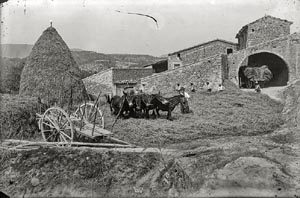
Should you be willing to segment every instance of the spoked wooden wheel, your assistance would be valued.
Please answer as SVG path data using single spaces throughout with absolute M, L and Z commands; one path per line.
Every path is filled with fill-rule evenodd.
M 96 106 L 98 105 L 93 105 L 95 104 L 90 102 L 85 104 L 80 105 L 76 111 L 75 110 L 74 116 L 78 118 L 76 119 L 80 119 L 82 118 L 85 123 L 90 124 L 94 124 L 95 122 L 95 125 L 101 128 L 104 128 L 104 119 L 102 111 Z
M 62 109 L 58 107 L 52 107 L 48 109 L 47 109 L 43 115 L 40 121 L 40 125 L 42 134 L 44 141 L 49 142 L 59 142 L 68 143 L 64 145 L 69 145 L 73 142 L 74 132 L 73 126 L 71 121 L 67 113 Z

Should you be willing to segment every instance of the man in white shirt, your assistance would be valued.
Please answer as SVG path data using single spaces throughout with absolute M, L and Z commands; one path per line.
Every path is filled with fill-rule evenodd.
M 219 84 L 218 90 L 219 92 L 225 90 L 225 87 L 221 84 Z
M 213 91 L 212 90 L 210 82 L 206 82 L 205 86 L 207 91 L 209 92 Z
M 144 93 L 145 91 L 145 86 L 144 88 L 145 84 L 141 84 L 140 88 L 139 89 L 140 93 Z
M 184 87 L 181 87 L 180 90 L 180 94 L 182 94 L 188 101 L 190 97 L 190 95 L 186 92 Z
M 179 92 L 181 88 L 179 83 L 178 82 L 175 88 L 175 90 Z

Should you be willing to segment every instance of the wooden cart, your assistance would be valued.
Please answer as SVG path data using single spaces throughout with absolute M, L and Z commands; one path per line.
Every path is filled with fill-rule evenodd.
M 80 135 L 94 139 L 94 138 L 102 136 L 107 137 L 115 142 L 113 143 L 129 144 L 123 141 L 110 137 L 112 133 L 104 128 L 104 117 L 102 112 L 96 104 L 92 102 L 87 102 L 79 106 L 74 113 L 68 114 L 65 110 L 61 108 L 56 106 L 48 108 L 42 115 L 37 113 L 38 125 L 43 137 L 44 141 L 49 142 L 58 142 L 62 145 L 71 145 L 74 140 L 75 135 Z

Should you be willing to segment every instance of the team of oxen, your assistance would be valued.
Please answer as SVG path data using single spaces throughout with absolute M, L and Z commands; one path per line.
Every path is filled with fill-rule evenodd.
M 141 117 L 150 118 L 149 111 L 152 110 L 152 114 L 155 118 L 160 116 L 159 111 L 167 111 L 167 120 L 173 120 L 171 113 L 179 103 L 180 105 L 182 113 L 186 113 L 190 112 L 187 100 L 182 93 L 180 93 L 172 97 L 166 98 L 158 94 L 147 94 L 143 93 L 139 94 L 134 94 L 130 95 L 130 94 L 125 93 L 121 96 L 116 95 L 111 97 L 108 95 L 106 95 L 106 99 L 110 106 L 111 113 L 119 117 L 127 118 L 130 117 Z

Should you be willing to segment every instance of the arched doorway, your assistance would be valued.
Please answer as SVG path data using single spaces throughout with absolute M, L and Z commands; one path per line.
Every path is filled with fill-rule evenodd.
M 244 74 L 244 72 L 245 68 L 250 67 L 260 67 L 264 65 L 267 65 L 270 71 L 272 72 L 273 76 L 271 80 L 265 83 L 264 82 L 264 87 L 284 86 L 288 84 L 287 83 L 289 78 L 288 73 L 288 67 L 286 62 L 280 57 L 275 54 L 267 52 L 262 52 L 254 54 L 253 54 L 247 57 L 242 63 L 239 69 L 238 76 L 239 74 L 239 84 L 241 88 L 253 88 L 254 84 L 250 83 L 250 85 L 248 79 Z

